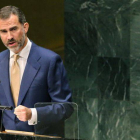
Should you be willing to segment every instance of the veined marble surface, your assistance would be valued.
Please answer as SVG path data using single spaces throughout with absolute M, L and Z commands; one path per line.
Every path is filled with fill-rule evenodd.
M 91 140 L 140 140 L 140 133 L 139 135 L 140 128 L 140 82 L 140 0 L 116 0 L 118 1 L 110 0 L 65 0 L 65 53 L 66 51 L 65 59 L 65 63 L 69 78 L 71 87 L 73 91 L 73 101 L 77 103 L 79 106 L 80 134 L 80 138 Z

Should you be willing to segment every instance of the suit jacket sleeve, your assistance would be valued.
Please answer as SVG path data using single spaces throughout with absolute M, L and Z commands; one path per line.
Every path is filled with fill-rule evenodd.
M 48 92 L 51 98 L 51 102 L 55 102 L 56 103 L 52 105 L 48 105 L 44 107 L 39 107 L 35 109 L 37 109 L 38 119 L 39 121 L 42 120 L 48 125 L 54 123 L 67 119 L 72 113 L 73 112 L 73 108 L 70 102 L 71 102 L 71 92 L 69 86 L 68 81 L 66 77 L 66 71 L 64 67 L 63 63 L 61 59 L 57 54 L 53 59 L 51 59 L 49 67 L 47 82 L 48 84 Z

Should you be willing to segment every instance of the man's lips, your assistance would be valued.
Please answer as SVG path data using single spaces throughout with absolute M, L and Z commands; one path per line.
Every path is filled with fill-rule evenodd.
M 9 41 L 8 46 L 13 46 L 17 43 L 15 42 L 10 42 Z

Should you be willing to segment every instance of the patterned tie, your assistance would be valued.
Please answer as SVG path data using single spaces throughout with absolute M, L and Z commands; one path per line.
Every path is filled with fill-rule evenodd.
M 17 105 L 18 99 L 20 87 L 20 70 L 19 66 L 17 62 L 17 60 L 19 57 L 18 53 L 17 55 L 16 53 L 14 56 L 14 61 L 11 68 L 11 89 L 13 97 L 13 98 L 15 105 L 16 107 Z

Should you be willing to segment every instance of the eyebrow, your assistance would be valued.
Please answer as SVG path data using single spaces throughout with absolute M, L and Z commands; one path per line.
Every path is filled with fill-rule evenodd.
M 19 28 L 16 26 L 14 26 L 9 29 L 10 31 L 14 29 L 15 29 Z M 0 30 L 1 32 L 8 31 L 6 29 L 2 29 Z
M 14 26 L 9 29 L 11 30 L 19 28 L 16 26 Z
M 1 29 L 0 32 L 2 32 L 6 31 L 6 29 Z

